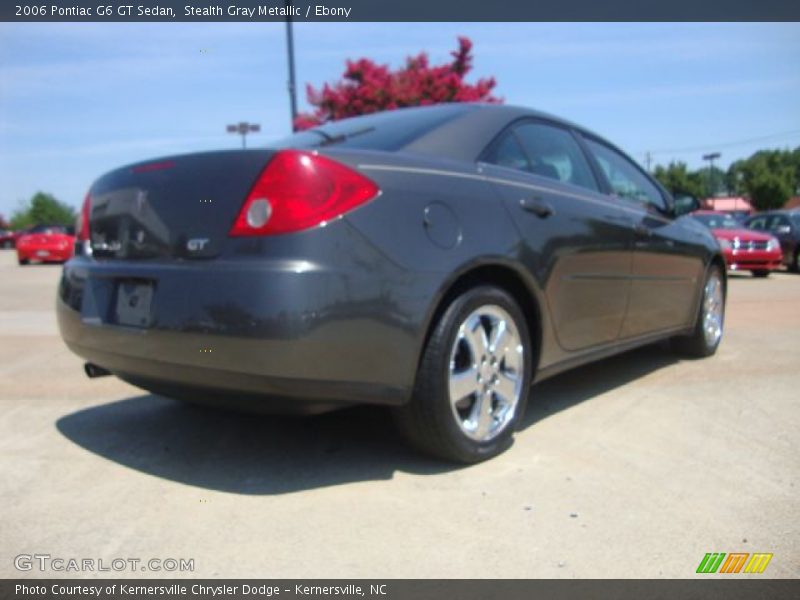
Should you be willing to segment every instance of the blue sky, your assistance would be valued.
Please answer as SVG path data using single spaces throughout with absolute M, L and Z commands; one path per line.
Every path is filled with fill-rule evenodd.
M 800 24 L 557 24 L 417 23 L 413 24 L 299 23 L 294 26 L 299 87 L 338 79 L 346 58 L 368 57 L 397 66 L 408 55 L 426 49 L 435 63 L 448 59 L 459 35 L 467 35 L 474 41 L 475 67 L 470 77 L 496 76 L 496 93 L 510 103 L 530 106 L 574 120 L 608 137 L 643 163 L 646 150 L 660 163 L 679 158 L 697 168 L 705 151 L 720 150 L 723 166 L 762 147 L 800 146 Z M 143 24 L 2 24 L 0 35 L 0 213 L 8 216 L 21 200 L 42 189 L 77 207 L 92 180 L 107 170 L 129 162 L 172 153 L 236 147 L 240 139 L 224 132 L 225 124 L 246 120 L 261 123 L 263 133 L 251 136 L 250 145 L 262 145 L 289 132 L 284 24 L 263 23 L 219 24 L 169 23 Z

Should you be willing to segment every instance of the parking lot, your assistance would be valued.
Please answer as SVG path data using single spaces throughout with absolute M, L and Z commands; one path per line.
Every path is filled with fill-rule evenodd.
M 497 459 L 472 467 L 457 468 L 420 457 L 405 448 L 381 409 L 358 408 L 313 418 L 248 416 L 189 406 L 148 394 L 110 377 L 90 381 L 58 336 L 53 307 L 59 266 L 18 267 L 11 250 L 0 252 L 0 432 L 1 464 L 0 576 L 86 576 L 100 573 L 16 571 L 13 557 L 24 553 L 110 561 L 116 558 L 194 559 L 194 577 L 343 577 L 532 578 L 691 577 L 706 552 L 766 552 L 775 554 L 763 576 L 796 577 L 800 572 L 800 457 L 797 434 L 800 422 L 800 276 L 780 271 L 764 281 L 737 274 L 730 279 L 726 337 L 717 356 L 703 361 L 681 360 L 662 346 L 645 348 L 567 373 L 534 387 L 529 411 L 512 449 Z M 190 573 L 139 573 L 185 577 Z

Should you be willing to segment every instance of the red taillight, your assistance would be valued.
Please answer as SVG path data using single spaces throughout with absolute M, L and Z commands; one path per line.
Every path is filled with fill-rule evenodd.
M 230 236 L 251 236 L 290 233 L 310 228 L 335 218 L 373 199 L 379 192 L 379 188 L 370 180 L 346 166 L 321 155 L 295 150 L 282 150 L 274 156 L 253 187 L 237 217 L 230 232 Z
M 88 241 L 90 238 L 89 222 L 90 210 L 90 197 L 88 192 L 83 203 L 76 229 L 77 229 L 77 241 Z

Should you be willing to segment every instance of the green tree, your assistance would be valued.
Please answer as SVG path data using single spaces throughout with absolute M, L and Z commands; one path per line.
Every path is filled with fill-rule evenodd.
M 800 195 L 800 147 L 796 147 L 791 153 L 789 160 L 794 168 L 794 187 L 793 194 Z
M 653 174 L 658 180 L 673 196 L 688 195 L 698 199 L 704 197 L 705 193 L 705 183 L 703 177 L 697 172 L 690 172 L 685 162 L 670 162 L 668 166 L 664 167 L 660 165 L 656 166 Z
M 785 150 L 764 150 L 755 153 L 740 165 L 742 187 L 758 210 L 767 210 L 781 208 L 786 202 L 797 190 L 799 176 L 798 167 L 795 162 L 796 152 Z
M 698 174 L 702 173 L 702 179 L 704 184 L 705 196 L 710 197 L 716 196 L 722 193 L 729 193 L 729 189 L 727 185 L 726 176 L 726 172 L 716 166 L 709 168 L 705 168 L 695 173 Z
M 781 209 L 792 194 L 792 189 L 786 178 L 774 173 L 765 172 L 761 172 L 749 183 L 749 193 L 753 205 L 759 210 Z
M 743 166 L 746 161 L 740 160 L 731 163 L 725 175 L 725 185 L 728 191 L 731 195 L 738 196 L 744 195 L 747 193 L 744 186 L 743 177 Z
M 67 226 L 74 225 L 76 217 L 75 210 L 70 206 L 59 201 L 49 193 L 37 192 L 29 201 L 25 202 L 12 214 L 11 224 L 16 230 L 39 224 L 58 224 Z

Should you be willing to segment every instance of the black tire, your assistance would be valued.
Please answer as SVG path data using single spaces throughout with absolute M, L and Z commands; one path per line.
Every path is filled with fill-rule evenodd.
M 708 357 L 716 353 L 724 333 L 724 322 L 726 298 L 726 289 L 722 270 L 714 264 L 709 270 L 704 283 L 702 295 L 694 329 L 690 335 L 677 337 L 671 340 L 673 348 L 679 353 L 696 358 Z M 712 344 L 708 339 L 704 328 L 706 300 L 708 285 L 712 277 L 717 277 L 720 285 L 721 299 L 721 320 L 719 337 Z
M 28 259 L 24 259 L 18 258 L 18 264 L 21 266 L 27 265 L 29 264 L 29 260 Z
M 9 249 L 13 247 L 13 243 L 9 240 L 3 241 L 2 248 L 7 249 Z
M 513 434 L 525 410 L 532 374 L 532 346 L 524 315 L 512 297 L 506 291 L 490 286 L 480 286 L 464 292 L 451 303 L 438 321 L 423 351 L 411 401 L 406 405 L 393 409 L 393 416 L 400 432 L 411 445 L 424 453 L 450 461 L 471 464 L 491 458 L 506 450 L 512 443 Z M 480 308 L 500 307 L 509 316 L 522 348 L 522 379 L 519 397 L 513 412 L 490 440 L 480 441 L 471 438 L 462 429 L 457 420 L 450 402 L 449 380 L 451 355 L 461 325 Z M 490 406 L 494 409 L 497 396 L 493 395 Z M 477 396 L 471 396 L 477 402 Z
M 794 253 L 793 259 L 789 266 L 789 270 L 796 273 L 800 272 L 800 246 L 797 247 Z
M 769 277 L 770 274 L 770 270 L 769 270 L 763 269 L 765 270 L 754 270 L 752 271 L 752 275 L 757 278 L 765 278 Z

